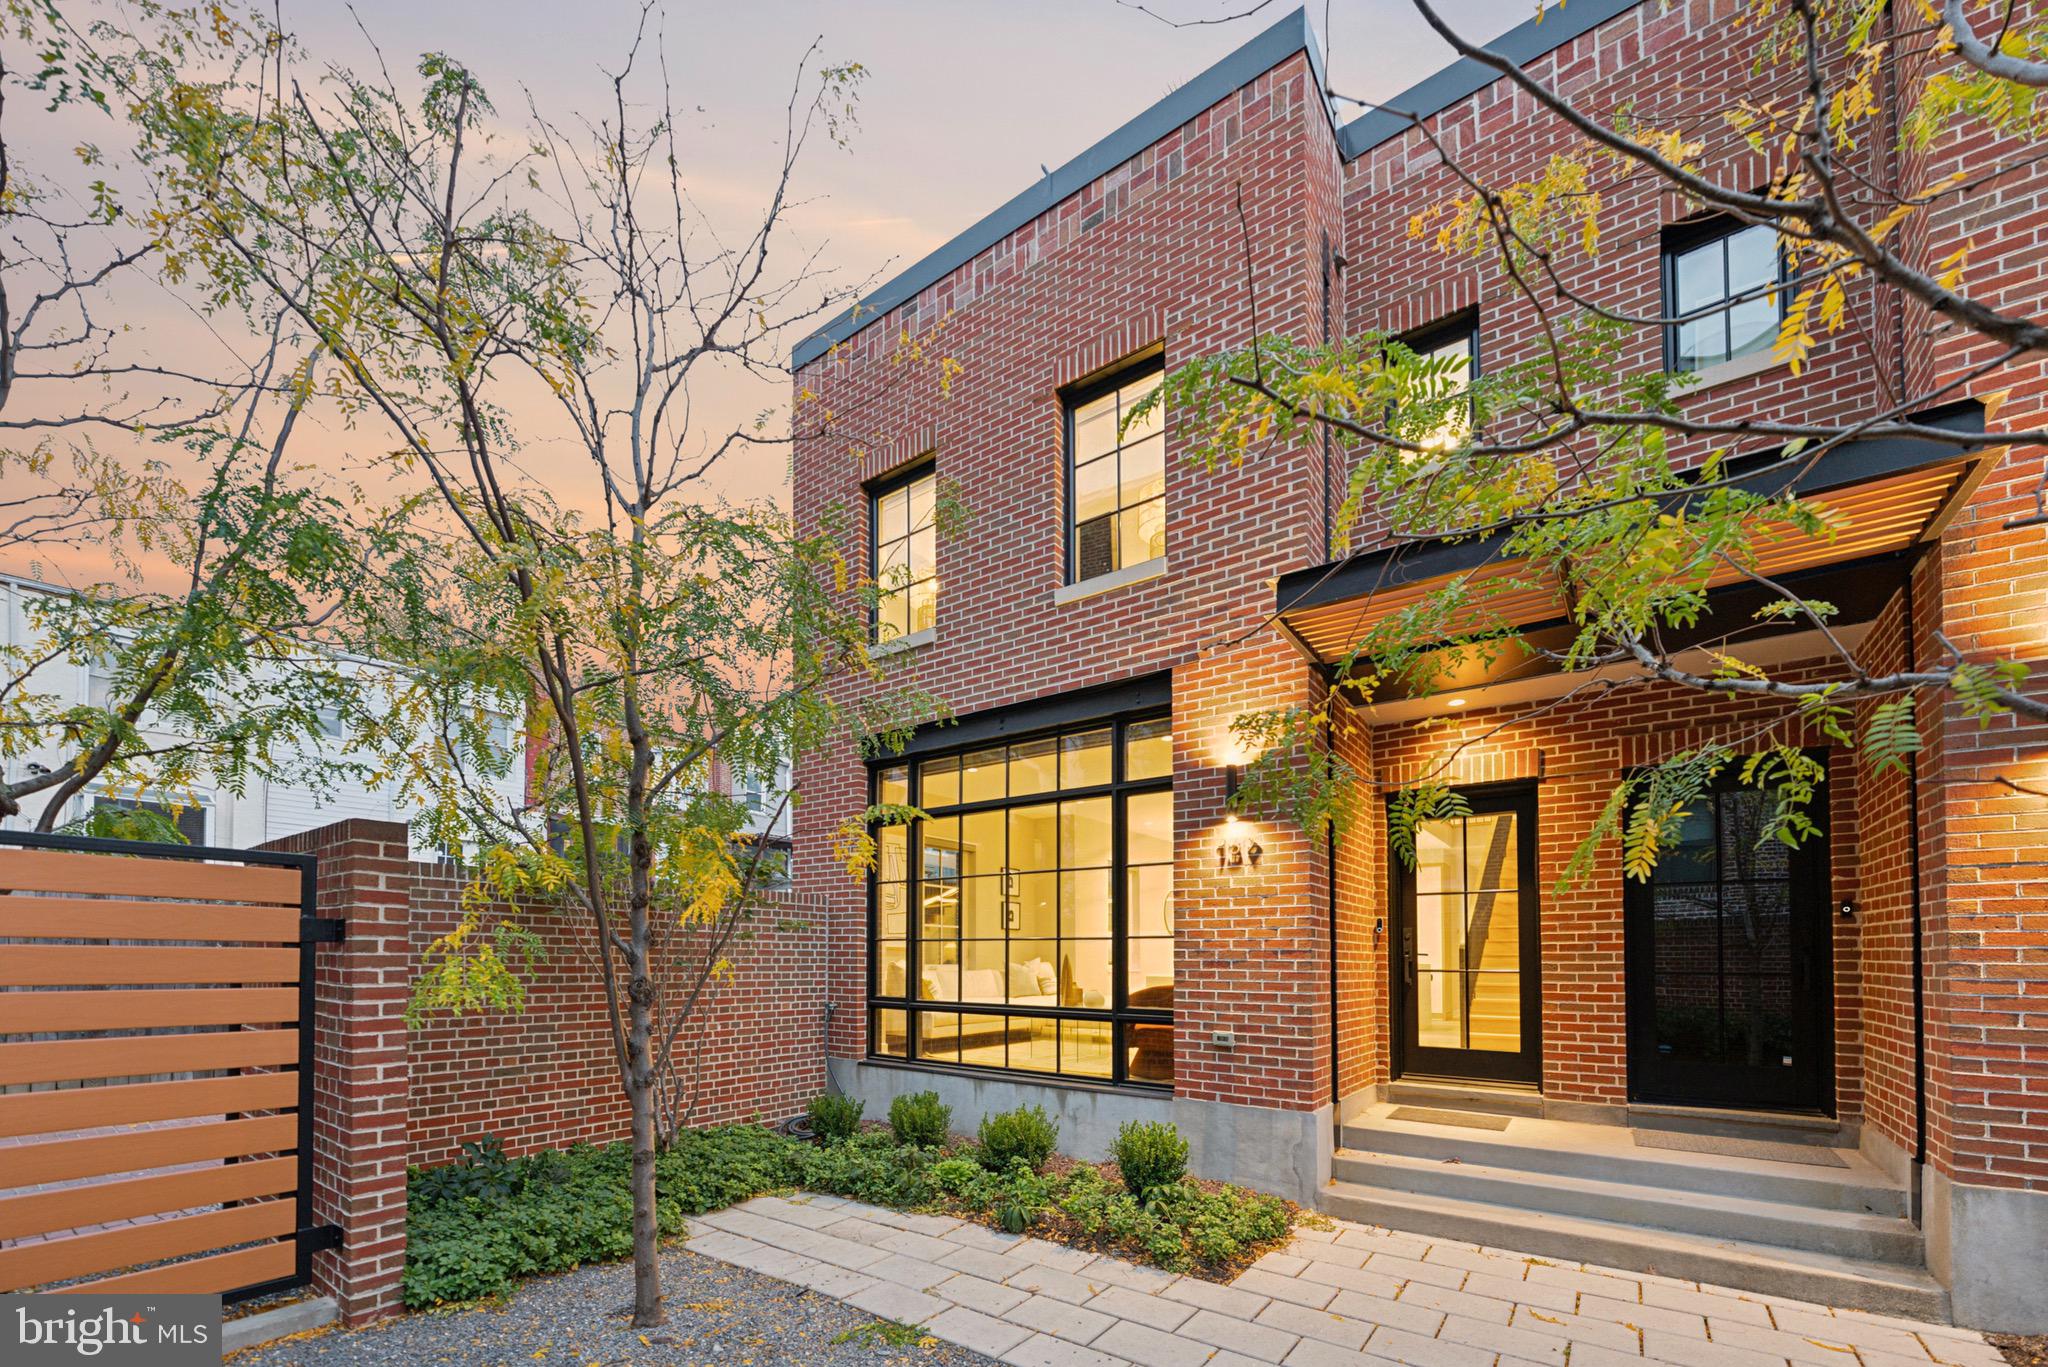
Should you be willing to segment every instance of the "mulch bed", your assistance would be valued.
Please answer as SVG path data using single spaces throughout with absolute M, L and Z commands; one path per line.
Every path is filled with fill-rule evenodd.
M 2011 1367 L 2048 1367 L 2048 1334 L 2035 1335 L 1986 1334 L 1986 1339 L 2003 1353 Z

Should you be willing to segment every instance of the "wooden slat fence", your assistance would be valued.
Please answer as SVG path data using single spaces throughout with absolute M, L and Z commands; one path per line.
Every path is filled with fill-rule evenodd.
M 0 833 L 0 1289 L 215 1292 L 236 1300 L 305 1282 L 312 1252 L 334 1240 L 311 1222 L 313 945 L 338 937 L 339 925 L 313 917 L 313 859 L 305 856 Z

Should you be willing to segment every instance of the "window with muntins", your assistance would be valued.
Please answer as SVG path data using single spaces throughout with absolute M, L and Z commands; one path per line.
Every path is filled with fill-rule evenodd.
M 1667 368 L 1675 372 L 1692 372 L 1772 348 L 1782 316 L 1781 262 L 1775 229 L 1727 220 L 1682 225 L 1666 233 L 1664 253 L 1666 314 L 1677 321 L 1667 327 Z
M 1165 442 L 1161 410 L 1155 407 L 1142 420 L 1125 423 L 1132 408 L 1163 382 L 1163 359 L 1154 358 L 1107 380 L 1071 392 L 1066 400 L 1069 489 L 1069 581 L 1080 582 L 1165 555 Z
M 883 643 L 934 627 L 939 586 L 937 577 L 935 524 L 936 472 L 929 466 L 871 491 L 872 573 L 881 594 L 876 608 L 875 639 Z
M 873 776 L 878 803 L 914 803 L 929 815 L 912 823 L 878 829 L 870 924 L 870 1053 L 909 1061 L 1163 1087 L 1172 1085 L 1174 963 L 1172 738 L 1168 719 L 1146 717 L 1088 724 L 1060 732 L 882 768 Z

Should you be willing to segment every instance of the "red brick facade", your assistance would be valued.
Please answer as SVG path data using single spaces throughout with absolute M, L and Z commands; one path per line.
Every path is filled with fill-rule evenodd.
M 1311 451 L 1257 452 L 1238 470 L 1201 471 L 1168 439 L 1166 572 L 1157 578 L 1062 603 L 1065 481 L 1060 386 L 1161 345 L 1171 365 L 1249 340 L 1248 270 L 1256 282 L 1259 328 L 1317 341 L 1326 328 L 1412 330 L 1476 309 L 1488 368 L 1530 353 L 1538 317 L 1489 259 L 1448 256 L 1407 224 L 1459 187 L 1420 133 L 1401 134 L 1346 162 L 1299 50 L 858 330 L 800 372 L 798 387 L 842 419 L 833 437 L 798 443 L 793 507 L 808 526 L 846 514 L 853 563 L 864 564 L 864 482 L 928 455 L 974 513 L 971 530 L 938 544 L 941 595 L 935 639 L 893 658 L 961 716 L 1171 670 L 1177 758 L 1177 1097 L 1311 1112 L 1389 1080 L 1387 848 L 1376 797 L 1341 841 L 1334 859 L 1284 821 L 1259 824 L 1268 859 L 1257 873 L 1218 876 L 1208 852 L 1220 820 L 1229 718 L 1316 697 L 1318 678 L 1270 623 L 1274 576 L 1330 559 L 1327 511 L 1343 476 Z M 1955 1181 L 2048 1191 L 2048 800 L 2048 731 L 2003 718 L 1981 728 L 1950 705 L 1927 702 L 1917 779 L 1873 772 L 1838 747 L 1829 762 L 1830 898 L 1855 910 L 1833 920 L 1833 1111 L 1910 1156 L 1918 1141 L 1913 973 L 1915 900 L 1925 933 L 1927 1159 Z M 1456 759 L 1460 782 L 1532 781 L 1539 791 L 1544 1095 L 1599 1106 L 1628 1101 L 1619 856 L 1562 893 L 1555 881 L 1625 770 L 1769 714 L 1667 688 L 1641 688 L 1506 728 Z M 2004 525 L 2030 510 L 2044 455 L 2013 450 L 1912 570 L 1913 658 L 1938 658 L 1937 630 L 1968 650 L 2048 658 L 2048 532 Z M 1529 63 L 1531 71 L 1597 111 L 1738 84 L 1752 100 L 1769 93 L 1748 73 L 1757 34 L 1734 23 L 1734 0 L 1631 8 Z M 1697 411 L 1826 420 L 1883 408 L 1899 377 L 1953 376 L 1984 351 L 1862 288 L 1849 298 L 1854 325 L 1823 337 L 1804 373 L 1771 367 L 1700 391 Z M 827 908 L 834 1057 L 865 1055 L 866 894 L 830 858 L 830 831 L 867 802 L 865 767 L 849 749 L 799 768 L 796 886 Z M 2036 310 L 2048 293 L 2035 225 L 2048 221 L 2048 173 L 2012 176 L 1919 228 L 1918 249 L 1936 261 L 1973 233 L 1987 242 L 1965 277 L 1972 288 Z M 1603 196 L 1598 257 L 1571 270 L 1603 303 L 1644 313 L 1660 312 L 1660 230 L 1691 210 L 1643 176 Z M 1527 177 L 1571 142 L 1498 81 L 1432 115 L 1430 127 L 1491 184 Z M 1431 735 L 1353 715 L 1333 743 L 1360 772 L 1391 782 L 1505 715 L 1479 712 Z M 1882 135 L 1866 138 L 1857 171 L 1881 182 L 1919 184 L 2009 150 L 1973 136 L 1904 159 Z M 2048 409 L 2048 375 L 2038 363 L 1966 387 L 1980 397 L 2012 385 L 1999 421 L 2026 426 Z M 1866 651 L 1874 663 L 1906 661 L 1907 602 L 1896 597 L 1869 628 Z M 1756 159 L 1729 132 L 1706 132 L 1708 171 L 1738 183 Z M 907 334 L 959 364 L 949 383 L 905 355 Z M 1616 364 L 1661 366 L 1653 333 Z M 1326 302 L 1325 241 L 1346 260 Z

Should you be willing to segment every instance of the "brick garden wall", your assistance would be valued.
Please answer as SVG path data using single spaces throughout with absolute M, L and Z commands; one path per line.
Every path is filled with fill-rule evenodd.
M 494 1135 L 513 1153 L 625 1138 L 629 1120 L 613 1054 L 599 969 L 582 922 L 548 909 L 528 909 L 519 923 L 540 935 L 547 957 L 530 976 L 524 1011 L 433 1016 L 410 1033 L 410 1162 L 423 1166 L 452 1161 L 464 1141 Z M 765 914 L 751 935 L 727 952 L 734 972 L 714 985 L 687 1030 L 687 1056 L 696 1085 L 693 1124 L 780 1120 L 801 1111 L 824 1087 L 825 953 L 818 927 L 792 908 L 787 920 Z M 414 972 L 426 947 L 458 924 L 462 881 L 451 865 L 414 865 L 408 943 Z

